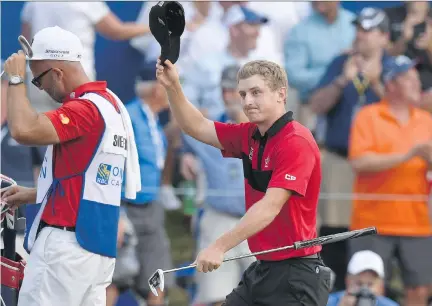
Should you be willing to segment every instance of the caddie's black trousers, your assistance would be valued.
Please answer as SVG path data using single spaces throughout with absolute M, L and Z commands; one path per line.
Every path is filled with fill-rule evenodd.
M 281 261 L 257 261 L 251 264 L 244 273 L 242 279 L 239 284 L 226 298 L 223 306 L 285 306 L 289 305 L 296 306 L 326 306 L 329 294 L 331 273 L 330 268 L 326 267 L 318 254 L 317 258 L 294 258 Z

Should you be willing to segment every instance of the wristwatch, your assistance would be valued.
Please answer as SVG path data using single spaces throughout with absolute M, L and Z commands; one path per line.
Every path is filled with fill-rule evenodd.
M 20 76 L 18 75 L 14 75 L 9 78 L 9 85 L 18 85 L 24 83 L 24 79 Z

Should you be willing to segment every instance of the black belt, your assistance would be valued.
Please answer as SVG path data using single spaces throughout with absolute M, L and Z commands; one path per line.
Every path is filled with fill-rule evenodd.
M 52 225 L 47 223 L 42 220 L 41 220 L 39 225 L 38 232 L 39 232 L 45 227 L 51 227 L 59 229 L 66 231 L 73 232 L 75 232 L 75 227 L 69 227 L 56 225 Z
M 276 263 L 286 262 L 298 260 L 307 259 L 321 259 L 321 257 L 319 253 L 314 254 L 300 257 L 295 257 L 279 260 L 275 261 L 263 260 L 257 260 L 258 262 L 263 264 Z

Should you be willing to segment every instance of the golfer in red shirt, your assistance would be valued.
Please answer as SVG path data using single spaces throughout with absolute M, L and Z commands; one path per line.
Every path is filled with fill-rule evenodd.
M 247 212 L 234 229 L 228 231 L 207 248 L 201 251 L 196 260 L 198 272 L 209 272 L 220 267 L 226 252 L 246 239 L 252 252 L 257 252 L 289 245 L 297 241 L 312 239 L 317 237 L 316 226 L 317 206 L 321 179 L 320 152 L 312 135 L 308 129 L 292 119 L 292 112 L 286 112 L 285 108 L 288 86 L 286 72 L 278 65 L 268 61 L 253 61 L 243 65 L 238 74 L 238 90 L 241 97 L 243 109 L 250 122 L 239 124 L 228 124 L 212 121 L 206 118 L 184 96 L 175 66 L 167 60 L 164 67 L 159 61 L 157 65 L 157 77 L 166 89 L 174 116 L 184 132 L 200 141 L 221 149 L 224 156 L 243 159 L 246 204 Z M 224 305 L 231 306 L 254 305 L 320 305 L 326 305 L 329 293 L 330 271 L 324 264 L 319 255 L 321 245 L 305 249 L 281 251 L 258 256 L 256 261 L 246 270 L 240 283 L 227 297 Z

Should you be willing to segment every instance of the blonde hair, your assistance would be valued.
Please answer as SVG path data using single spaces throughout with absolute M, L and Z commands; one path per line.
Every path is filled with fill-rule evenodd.
M 283 87 L 288 88 L 288 80 L 287 75 L 284 69 L 279 65 L 273 62 L 264 60 L 255 60 L 247 63 L 241 67 L 237 75 L 237 84 L 240 80 L 249 78 L 255 75 L 261 76 L 272 91 L 274 91 Z

